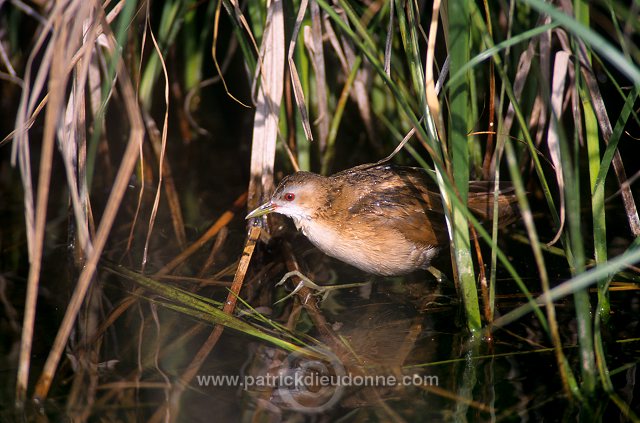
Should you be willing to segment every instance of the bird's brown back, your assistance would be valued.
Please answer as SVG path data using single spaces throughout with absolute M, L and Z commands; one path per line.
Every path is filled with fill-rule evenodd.
M 448 236 L 442 200 L 437 186 L 424 169 L 389 165 L 363 165 L 326 177 L 326 194 L 321 218 L 336 219 L 349 223 L 345 229 L 354 228 L 372 228 L 372 232 L 382 233 L 386 230 L 399 232 L 409 241 L 426 246 L 438 246 L 448 243 Z M 491 219 L 493 207 L 493 185 L 489 182 L 470 182 L 468 207 L 481 221 Z M 502 189 L 498 202 L 501 226 L 509 223 L 515 216 L 515 197 L 510 189 Z

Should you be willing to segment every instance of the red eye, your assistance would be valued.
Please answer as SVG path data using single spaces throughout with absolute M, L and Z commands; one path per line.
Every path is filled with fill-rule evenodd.
M 295 198 L 295 194 L 291 193 L 287 193 L 284 195 L 284 199 L 287 201 L 293 201 Z

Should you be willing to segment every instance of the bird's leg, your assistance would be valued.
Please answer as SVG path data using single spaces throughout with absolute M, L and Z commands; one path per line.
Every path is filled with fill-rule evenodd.
M 275 305 L 291 297 L 304 287 L 317 291 L 316 295 L 322 295 L 322 300 L 326 299 L 329 293 L 334 290 L 350 288 L 366 285 L 369 282 L 335 285 L 331 285 L 321 286 L 317 284 L 305 275 L 295 269 L 294 271 L 287 272 L 275 286 L 279 286 L 285 283 L 290 278 L 294 276 L 298 277 L 300 281 L 293 291 L 275 303 Z
M 438 269 L 432 266 L 429 266 L 426 270 L 435 277 L 438 282 L 442 283 L 448 280 L 445 274 Z

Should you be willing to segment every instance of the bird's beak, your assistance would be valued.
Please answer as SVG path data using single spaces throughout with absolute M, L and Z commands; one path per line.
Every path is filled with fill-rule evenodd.
M 245 219 L 249 219 L 259 217 L 270 213 L 275 211 L 277 207 L 278 206 L 271 201 L 268 201 L 268 202 L 262 205 L 251 212 L 245 217 Z

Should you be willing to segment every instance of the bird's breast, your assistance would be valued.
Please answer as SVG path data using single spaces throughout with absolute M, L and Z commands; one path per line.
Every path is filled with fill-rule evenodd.
M 437 254 L 437 248 L 429 245 L 419 245 L 408 240 L 392 228 L 375 228 L 375 233 L 370 233 L 364 228 L 352 227 L 348 223 L 340 224 L 324 224 L 318 221 L 306 220 L 299 221 L 301 231 L 315 246 L 326 254 L 369 273 L 387 276 L 405 274 L 419 269 L 428 267 L 430 261 Z

